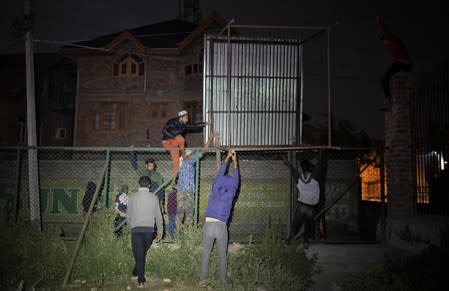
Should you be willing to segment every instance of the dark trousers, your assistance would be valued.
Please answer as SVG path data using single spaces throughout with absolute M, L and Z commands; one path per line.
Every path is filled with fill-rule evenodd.
M 131 275 L 138 276 L 138 283 L 143 283 L 146 281 L 145 276 L 145 261 L 147 252 L 151 245 L 153 241 L 154 233 L 152 232 L 131 232 L 131 242 L 132 250 L 135 262 L 135 265 Z
M 304 243 L 308 243 L 313 234 L 313 217 L 315 209 L 315 206 L 308 205 L 301 202 L 298 202 L 293 218 L 289 240 L 291 241 L 296 235 L 299 231 L 302 225 L 304 225 L 304 233 L 303 235 Z
M 384 91 L 384 95 L 386 99 L 390 99 L 391 98 L 390 85 L 390 81 L 393 76 L 397 73 L 402 72 L 400 71 L 409 72 L 412 70 L 412 63 L 408 63 L 408 64 L 400 62 L 393 62 L 387 70 L 384 75 L 383 81 L 382 82 Z
M 116 236 L 117 237 L 121 237 L 123 233 L 123 228 L 125 224 L 126 226 L 126 218 L 119 215 L 117 215 L 114 220 L 114 232 Z

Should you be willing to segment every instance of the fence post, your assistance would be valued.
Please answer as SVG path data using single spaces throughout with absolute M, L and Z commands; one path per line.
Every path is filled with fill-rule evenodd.
M 194 203 L 194 225 L 197 226 L 199 218 L 199 210 L 198 212 L 199 204 L 199 177 L 200 173 L 201 157 L 200 157 L 197 162 L 195 166 L 195 184 Z
M 104 193 L 105 191 L 104 200 L 105 198 L 104 204 L 106 208 L 109 208 L 109 184 L 110 166 L 110 149 L 106 149 L 106 167 L 104 183 Z
M 287 220 L 287 237 L 290 237 L 291 233 L 291 229 L 292 213 L 292 176 L 289 171 L 288 180 L 288 192 L 287 199 L 288 197 Z M 287 153 L 288 157 L 288 160 L 291 164 L 292 160 L 292 155 L 291 151 L 288 151 Z
M 15 193 L 15 197 L 13 205 L 13 209 L 12 213 L 13 217 L 13 222 L 16 223 L 19 221 L 17 220 L 18 214 L 18 207 L 20 199 L 20 183 L 21 163 L 21 151 L 19 147 L 17 150 L 16 168 Z

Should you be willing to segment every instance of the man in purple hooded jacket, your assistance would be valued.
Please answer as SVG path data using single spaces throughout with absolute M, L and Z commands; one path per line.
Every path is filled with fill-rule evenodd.
M 225 160 L 221 165 L 212 187 L 212 192 L 210 195 L 207 208 L 205 214 L 205 222 L 203 230 L 202 249 L 201 269 L 200 286 L 203 287 L 207 286 L 207 278 L 209 270 L 209 260 L 215 239 L 217 243 L 219 259 L 219 280 L 223 283 L 225 282 L 227 273 L 227 259 L 228 233 L 227 224 L 233 205 L 233 201 L 238 189 L 240 179 L 236 152 L 230 149 Z M 232 175 L 226 173 L 228 162 L 232 159 L 233 168 Z

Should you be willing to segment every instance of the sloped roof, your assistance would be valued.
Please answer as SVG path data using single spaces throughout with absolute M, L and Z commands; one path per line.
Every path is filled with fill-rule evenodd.
M 147 48 L 176 48 L 178 43 L 185 39 L 198 25 L 179 19 L 174 19 L 131 29 L 103 36 L 98 37 L 94 39 L 75 43 L 75 45 L 94 47 L 104 47 L 125 31 L 127 31 L 133 35 L 137 39 Z M 63 48 L 69 48 L 73 46 L 67 45 Z

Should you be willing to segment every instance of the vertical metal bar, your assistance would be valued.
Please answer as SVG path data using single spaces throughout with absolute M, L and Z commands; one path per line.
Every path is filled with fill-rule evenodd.
M 328 127 L 328 146 L 330 147 L 332 144 L 332 133 L 331 114 L 332 110 L 331 105 L 331 69 L 330 65 L 331 61 L 330 44 L 330 25 L 327 29 L 327 48 L 328 76 Z
M 210 91 L 211 89 L 209 68 L 210 64 L 208 54 L 209 56 L 209 47 L 210 37 L 207 35 L 205 35 L 203 45 L 204 50 L 203 51 L 203 61 L 202 59 L 203 65 L 203 104 L 205 105 L 203 108 L 203 115 L 210 121 L 214 122 L 213 114 L 210 110 L 213 108 L 212 103 L 212 98 L 210 98 Z M 209 136 L 209 132 L 206 132 L 204 140 L 207 140 Z M 215 125 L 213 122 L 212 127 L 212 131 L 215 131 Z
M 105 195 L 103 195 L 104 199 L 104 204 L 107 209 L 109 206 L 109 185 L 110 167 L 110 149 L 106 149 L 106 161 L 105 159 L 106 164 L 106 168 L 104 182 L 104 190 Z M 101 185 L 97 186 L 100 187 Z
M 15 223 L 19 222 L 18 221 L 18 212 L 20 200 L 20 189 L 21 159 L 21 151 L 18 147 L 17 152 L 16 166 L 15 193 L 15 197 L 14 201 L 12 214 L 13 216 L 12 221 Z
M 194 203 L 194 225 L 197 226 L 199 219 L 199 187 L 200 163 L 201 165 L 200 160 L 199 158 L 196 162 L 195 167 L 195 184 Z
M 231 125 L 231 112 L 230 114 L 231 106 L 231 38 L 230 31 L 231 25 L 228 25 L 227 34 L 227 103 L 228 101 L 227 108 L 227 133 L 228 131 L 227 142 L 228 146 L 231 147 L 231 137 L 230 133 Z
M 29 191 L 30 220 L 36 224 L 41 231 L 42 229 L 42 225 L 40 203 L 39 173 L 38 164 L 38 151 L 35 147 L 37 146 L 36 119 L 35 85 L 34 66 L 34 55 L 32 31 L 32 0 L 25 0 L 24 6 L 25 32 L 25 50 L 26 72 L 26 85 L 27 107 L 27 135 L 28 155 L 28 177 Z
M 289 170 L 288 181 L 288 189 L 287 214 L 287 237 L 290 237 L 291 233 L 291 222 L 293 218 L 292 215 L 292 207 L 293 197 L 293 193 L 292 182 L 293 184 L 292 176 Z M 290 151 L 288 151 L 287 156 L 289 162 L 292 163 L 292 152 Z
M 236 74 L 235 80 L 236 84 L 235 89 L 236 90 L 233 101 L 233 105 L 232 110 L 234 110 L 233 119 L 233 124 L 237 125 L 233 129 L 233 134 L 232 136 L 234 144 L 241 144 L 241 132 L 237 129 L 238 125 L 242 124 L 241 121 L 241 114 L 235 111 L 240 111 L 241 109 L 240 103 L 243 98 L 242 93 L 243 83 L 245 79 L 243 78 L 244 74 L 244 68 L 243 63 L 244 56 L 243 52 L 244 48 L 243 49 L 244 43 L 236 43 L 236 53 L 237 57 L 235 65 L 235 76 Z
M 303 66 L 303 44 L 299 45 L 299 63 L 300 83 L 300 92 L 299 113 L 299 145 L 303 144 L 303 106 L 304 86 L 304 76 L 303 71 L 304 73 Z

